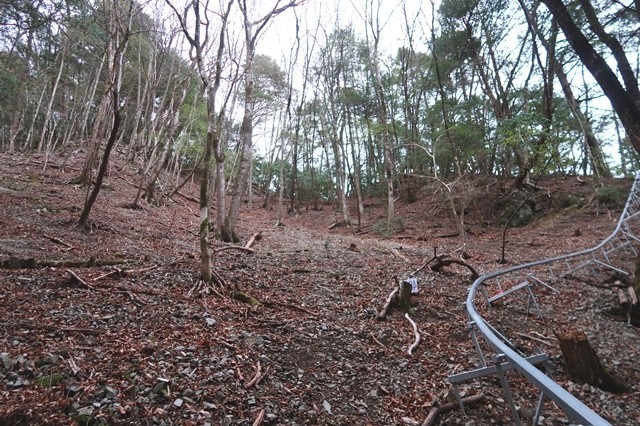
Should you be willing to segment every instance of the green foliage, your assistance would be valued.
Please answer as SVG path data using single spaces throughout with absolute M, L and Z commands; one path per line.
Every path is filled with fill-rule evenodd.
M 45 375 L 36 379 L 35 382 L 36 385 L 43 388 L 48 388 L 60 385 L 63 379 L 62 374 L 56 373 L 55 374 Z
M 611 208 L 619 208 L 623 206 L 626 200 L 626 194 L 622 192 L 619 188 L 611 186 L 604 186 L 596 188 L 596 199 L 599 205 Z

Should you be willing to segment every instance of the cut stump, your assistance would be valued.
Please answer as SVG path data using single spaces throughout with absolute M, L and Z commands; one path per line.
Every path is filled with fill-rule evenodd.
M 585 333 L 578 330 L 573 330 L 566 332 L 556 332 L 555 334 L 559 342 L 565 361 L 569 377 L 573 380 L 580 383 L 586 383 L 608 392 L 617 393 L 629 392 L 629 387 L 605 368 L 601 363 L 597 355 L 591 346 Z

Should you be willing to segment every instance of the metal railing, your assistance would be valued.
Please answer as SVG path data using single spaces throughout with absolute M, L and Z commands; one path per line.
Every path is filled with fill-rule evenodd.
M 514 346 L 482 317 L 477 311 L 475 302 L 479 289 L 491 279 L 523 271 L 538 271 L 535 276 L 528 272 L 529 277 L 542 282 L 539 277 L 546 275 L 555 276 L 557 272 L 562 272 L 563 276 L 592 267 L 605 268 L 627 273 L 612 263 L 613 254 L 620 250 L 628 250 L 638 256 L 637 246 L 640 246 L 640 239 L 633 229 L 633 225 L 640 225 L 640 171 L 636 176 L 623 211 L 612 234 L 593 248 L 544 260 L 532 262 L 493 272 L 479 277 L 470 288 L 465 306 L 470 322 L 484 339 L 487 345 L 493 349 L 499 358 L 505 360 L 513 368 L 517 370 L 538 388 L 542 394 L 557 404 L 571 420 L 584 424 L 595 425 L 609 425 L 608 422 L 546 375 L 522 355 L 515 350 Z M 483 367 L 485 367 L 484 357 L 472 329 L 472 337 Z M 517 424 L 521 423 L 513 405 L 511 409 Z M 559 264 L 561 271 L 555 271 Z M 490 304 L 489 300 L 485 298 L 485 302 Z M 508 396 L 510 392 L 505 388 Z

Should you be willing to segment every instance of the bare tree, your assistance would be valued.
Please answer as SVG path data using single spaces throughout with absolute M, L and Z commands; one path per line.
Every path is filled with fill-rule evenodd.
M 244 91 L 244 113 L 240 130 L 240 146 L 236 177 L 233 184 L 231 205 L 225 218 L 221 236 L 224 241 L 239 241 L 236 228 L 241 203 L 241 199 L 245 192 L 250 171 L 250 165 L 253 146 L 254 106 L 254 71 L 253 67 L 256 45 L 259 37 L 271 19 L 288 9 L 302 4 L 305 0 L 291 0 L 283 4 L 281 0 L 277 1 L 274 7 L 263 17 L 255 21 L 250 20 L 250 12 L 246 0 L 239 0 L 239 6 L 242 13 L 245 39 Z
M 113 120 L 109 136 L 98 172 L 95 185 L 86 200 L 78 222 L 80 226 L 87 227 L 90 212 L 102 187 L 102 183 L 106 173 L 110 154 L 117 140 L 122 121 L 122 106 L 120 98 L 120 93 L 124 68 L 124 58 L 131 32 L 131 27 L 133 16 L 133 0 L 115 0 L 109 9 L 108 26 L 109 32 L 107 44 L 107 53 L 109 65 L 108 70 L 108 90 L 111 98 L 111 105 L 113 112 Z
M 213 275 L 209 242 L 209 226 L 210 222 L 209 203 L 209 186 L 212 158 L 215 152 L 217 162 L 219 152 L 222 152 L 219 129 L 224 107 L 216 114 L 216 98 L 221 82 L 225 44 L 226 28 L 233 1 L 229 0 L 225 8 L 218 15 L 220 19 L 220 28 L 214 67 L 213 77 L 209 74 L 207 65 L 205 61 L 205 53 L 209 45 L 210 17 L 206 14 L 209 10 L 205 7 L 201 10 L 200 0 L 193 0 L 189 3 L 181 15 L 170 0 L 166 0 L 167 4 L 171 7 L 179 21 L 183 32 L 191 48 L 191 56 L 196 65 L 197 70 L 202 83 L 202 88 L 207 96 L 207 114 L 208 118 L 207 137 L 203 162 L 203 174 L 201 178 L 200 195 L 200 224 L 199 231 L 201 258 L 201 280 L 208 284 L 212 282 Z M 216 184 L 218 188 L 218 200 L 224 202 L 225 187 L 224 176 L 224 171 L 216 170 Z M 195 24 L 191 28 L 187 22 L 187 18 L 192 12 Z M 220 204 L 218 204 L 218 214 L 220 214 Z

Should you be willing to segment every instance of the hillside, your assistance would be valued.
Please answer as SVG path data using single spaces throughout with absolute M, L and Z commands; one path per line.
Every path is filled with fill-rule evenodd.
M 363 231 L 342 227 L 327 229 L 339 219 L 330 204 L 285 217 L 284 226 L 274 227 L 276 212 L 256 201 L 251 209 L 246 204 L 239 220 L 244 241 L 261 231 L 249 254 L 213 240 L 215 270 L 230 287 L 237 286 L 263 303 L 257 308 L 227 297 L 189 295 L 197 280 L 199 268 L 197 183 L 163 206 L 142 205 L 142 209 L 128 209 L 135 196 L 136 171 L 116 162 L 93 210 L 90 232 L 75 227 L 87 191 L 70 183 L 79 172 L 83 157 L 73 155 L 66 162 L 54 156 L 43 172 L 44 157 L 1 154 L 0 159 L 0 262 L 9 267 L 20 259 L 33 259 L 36 268 L 1 269 L 0 318 L 0 425 L 35 424 L 254 424 L 390 425 L 422 423 L 433 404 L 447 402 L 447 374 L 473 369 L 475 357 L 462 306 L 472 280 L 468 268 L 452 264 L 436 272 L 426 268 L 419 273 L 420 293 L 413 298 L 414 318 L 423 339 L 411 357 L 405 352 L 414 339 L 412 328 L 399 312 L 392 312 L 384 322 L 375 319 L 394 285 L 394 276 L 406 277 L 436 253 L 459 259 L 460 243 L 450 209 L 438 186 L 422 186 L 415 204 L 396 203 L 404 230 L 387 237 L 376 232 L 376 223 L 384 218 L 384 200 L 368 197 Z M 576 282 L 558 297 L 542 293 L 539 300 L 549 320 L 512 324 L 513 330 L 543 336 L 554 366 L 555 379 L 614 424 L 640 424 L 640 370 L 637 365 L 639 330 L 602 314 L 618 300 L 611 287 Z M 591 179 L 559 176 L 539 180 L 532 223 L 507 231 L 506 261 L 512 265 L 592 246 L 613 230 L 631 182 L 624 180 L 605 181 L 609 197 L 596 196 L 596 184 Z M 498 201 L 509 193 L 508 182 L 487 182 L 476 187 L 466 203 L 467 263 L 482 274 L 499 268 L 503 232 Z M 585 328 L 601 360 L 634 389 L 630 394 L 616 395 L 568 382 L 553 329 L 571 326 Z M 484 378 L 464 385 L 466 395 L 484 394 L 487 400 L 467 408 L 467 417 L 456 410 L 441 414 L 441 424 L 510 424 L 512 420 L 497 378 Z M 532 410 L 538 396 L 525 381 L 513 373 L 509 375 L 523 417 Z M 566 424 L 564 414 L 547 402 L 542 424 Z M 500 307 L 503 316 L 522 308 L 524 301 L 516 298 Z M 536 342 L 520 338 L 517 344 L 531 349 Z

